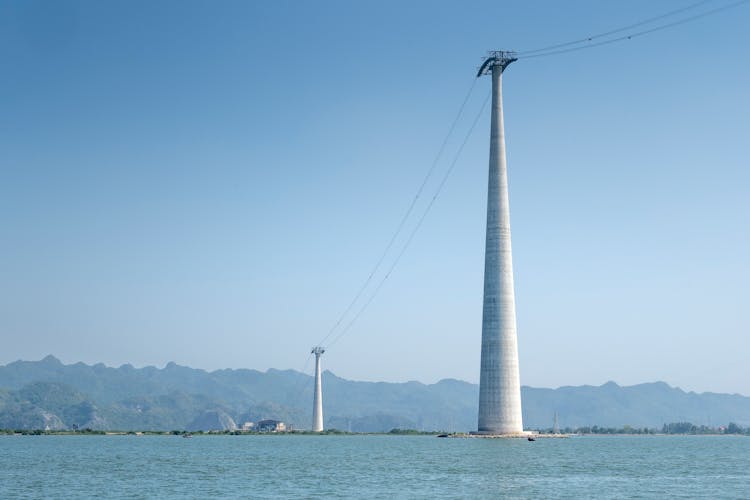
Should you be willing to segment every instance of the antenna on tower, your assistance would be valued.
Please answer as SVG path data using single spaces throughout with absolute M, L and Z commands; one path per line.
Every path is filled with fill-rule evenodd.
M 313 406 L 313 415 L 312 432 L 319 432 L 323 431 L 322 393 L 321 368 L 320 359 L 325 350 L 322 346 L 316 346 L 311 349 L 311 353 L 315 355 L 315 382 Z

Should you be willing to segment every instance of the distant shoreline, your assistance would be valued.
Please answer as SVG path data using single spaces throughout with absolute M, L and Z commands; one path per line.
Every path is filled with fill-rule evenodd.
M 52 430 L 48 431 L 36 429 L 32 430 L 14 430 L 0 429 L 0 436 L 152 436 L 181 437 L 224 436 L 423 436 L 461 438 L 477 438 L 467 433 L 456 433 L 424 432 L 417 431 L 409 432 L 352 432 L 330 431 L 316 432 L 306 431 L 266 432 L 236 431 L 197 431 L 193 432 L 183 431 L 94 431 Z M 696 434 L 684 433 L 650 433 L 646 434 L 624 433 L 575 433 L 554 435 L 541 433 L 530 435 L 535 438 L 548 438 L 605 437 L 680 437 L 691 436 L 695 437 L 710 436 L 732 437 L 730 436 L 750 437 L 746 434 L 717 433 Z

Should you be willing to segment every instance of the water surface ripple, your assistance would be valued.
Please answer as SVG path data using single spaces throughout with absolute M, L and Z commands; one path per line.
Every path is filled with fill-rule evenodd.
M 508 440 L 486 439 L 439 439 L 429 436 L 314 436 L 288 435 L 202 436 L 186 439 L 174 436 L 0 436 L 0 498 L 373 498 L 689 498 L 750 498 L 750 438 L 738 436 L 575 437 L 570 439 Z

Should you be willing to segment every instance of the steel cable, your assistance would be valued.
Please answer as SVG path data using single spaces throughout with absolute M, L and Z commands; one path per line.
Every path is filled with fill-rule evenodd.
M 462 143 L 456 153 L 449 167 L 446 171 L 436 191 L 419 220 L 413 229 L 398 255 L 369 298 L 362 306 L 357 313 L 341 332 L 329 343 L 329 347 L 333 346 L 340 339 L 350 330 L 353 325 L 374 299 L 399 262 L 411 243 L 433 206 L 455 166 L 464 148 L 482 115 L 491 94 L 491 92 L 485 99 L 479 112 L 475 118 Z
M 436 167 L 444 152 L 445 148 L 459 121 L 476 84 L 476 79 L 474 78 L 470 87 L 460 106 L 459 110 L 450 127 L 427 173 L 418 189 L 407 210 L 401 219 L 396 229 L 376 263 L 370 272 L 367 278 L 345 310 L 343 311 L 334 325 L 327 334 L 317 345 L 323 345 L 334 333 L 358 301 L 369 285 L 382 264 L 412 213 L 417 202 L 424 190 Z
M 630 39 L 648 34 L 666 29 L 683 24 L 726 10 L 737 7 L 748 2 L 749 0 L 739 0 L 739 1 L 703 12 L 699 14 L 676 21 L 619 37 L 595 43 L 577 47 L 573 47 L 568 49 L 557 50 L 524 56 L 519 56 L 519 59 L 530 59 L 539 57 L 543 57 L 560 54 L 592 48 Z

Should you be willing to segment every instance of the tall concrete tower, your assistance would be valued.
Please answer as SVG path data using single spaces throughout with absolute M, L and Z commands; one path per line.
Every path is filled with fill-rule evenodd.
M 315 354 L 315 382 L 313 406 L 313 417 L 312 432 L 320 432 L 324 430 L 323 423 L 322 398 L 321 367 L 320 361 L 321 355 L 325 352 L 324 348 L 317 346 L 312 349 L 310 353 Z
M 509 64 L 517 60 L 511 52 L 497 51 L 491 53 L 479 70 L 477 76 L 492 74 L 492 98 L 485 259 L 480 385 L 478 421 L 478 434 L 505 435 L 519 434 L 523 432 L 517 340 L 507 175 L 502 102 L 502 74 Z

